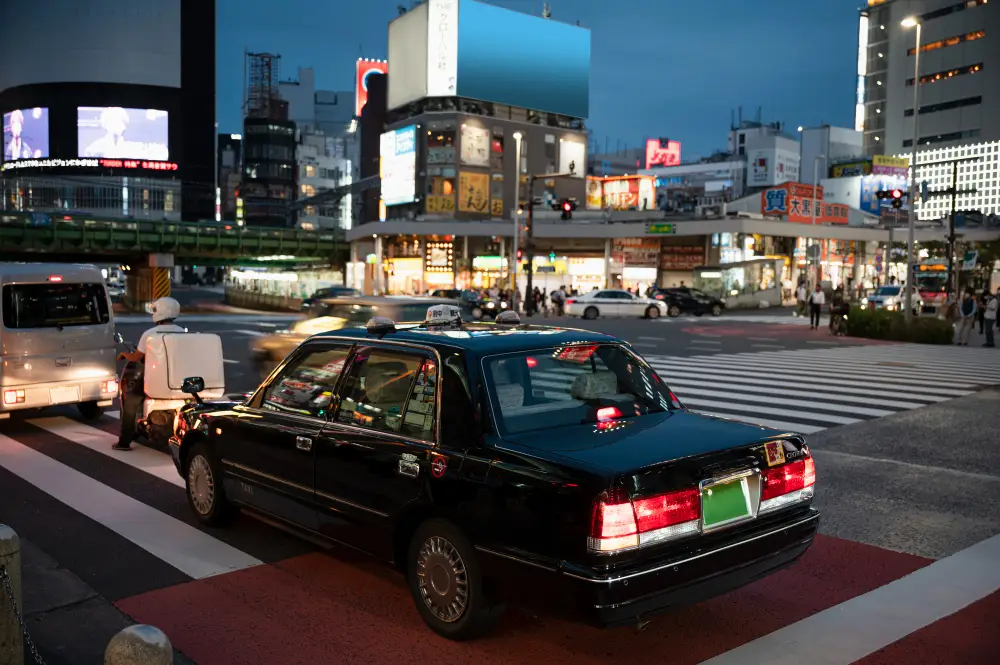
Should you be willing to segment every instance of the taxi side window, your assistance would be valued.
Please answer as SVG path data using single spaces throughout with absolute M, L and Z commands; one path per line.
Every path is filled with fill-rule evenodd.
M 436 416 L 436 402 L 437 368 L 434 360 L 419 353 L 367 347 L 358 350 L 342 388 L 339 409 L 336 416 L 338 422 L 368 429 L 393 433 L 433 442 Z
M 281 374 L 266 389 L 261 404 L 263 409 L 316 417 L 328 417 L 332 402 L 335 388 L 351 349 L 350 345 L 306 352 L 301 358 L 289 364 Z

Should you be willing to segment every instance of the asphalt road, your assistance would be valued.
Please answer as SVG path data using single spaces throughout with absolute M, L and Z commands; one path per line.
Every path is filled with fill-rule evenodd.
M 97 664 L 108 636 L 131 620 L 160 626 L 182 652 L 200 665 L 318 663 L 656 663 L 668 652 L 672 663 L 827 663 L 976 665 L 993 662 L 1000 645 L 994 625 L 1000 609 L 1000 446 L 1000 390 L 1000 355 L 989 349 L 864 343 L 813 331 L 784 312 L 775 310 L 698 319 L 572 322 L 574 326 L 614 333 L 634 343 L 689 408 L 805 432 L 817 462 L 817 505 L 822 511 L 821 536 L 798 565 L 725 596 L 657 618 L 645 631 L 589 629 L 530 609 L 511 607 L 494 637 L 465 645 L 439 639 L 421 626 L 400 576 L 380 565 L 338 548 L 320 547 L 247 515 L 225 530 L 199 528 L 189 513 L 180 479 L 163 453 L 143 447 L 122 456 L 109 450 L 119 423 L 111 415 L 89 424 L 79 422 L 73 409 L 55 409 L 23 422 L 0 421 L 0 517 L 25 539 L 25 607 L 31 629 L 49 663 Z M 262 316 L 187 316 L 180 320 L 194 330 L 222 335 L 229 391 L 248 391 L 259 380 L 248 356 L 249 340 L 284 327 L 289 318 Z M 149 325 L 123 316 L 118 329 L 133 341 Z

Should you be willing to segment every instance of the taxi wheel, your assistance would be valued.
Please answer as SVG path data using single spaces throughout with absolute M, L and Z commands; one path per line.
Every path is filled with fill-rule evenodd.
M 711 313 L 712 316 L 720 316 L 722 312 L 722 307 L 717 304 L 712 306 Z
M 660 311 L 658 307 L 654 306 L 649 306 L 646 311 L 646 317 L 650 319 L 657 319 L 660 315 Z
M 590 306 L 585 309 L 583 313 L 583 318 L 590 320 L 598 318 L 599 313 L 596 307 Z
M 473 639 L 489 631 L 502 614 L 503 606 L 490 606 L 485 598 L 482 573 L 474 549 L 462 532 L 453 523 L 440 519 L 430 519 L 419 526 L 410 543 L 407 568 L 409 586 L 419 613 L 427 625 L 441 636 L 458 641 Z
M 91 401 L 87 402 L 78 403 L 77 407 L 82 417 L 86 420 L 95 420 L 101 416 L 103 412 L 102 408 L 98 406 L 96 401 Z
M 675 305 L 671 305 L 668 310 L 668 315 L 671 317 L 678 317 L 681 313 L 679 306 Z
M 222 526 L 232 520 L 236 513 L 235 507 L 228 501 L 222 481 L 221 465 L 213 451 L 204 443 L 198 443 L 192 449 L 187 458 L 185 469 L 186 493 L 189 505 L 199 521 L 210 526 Z

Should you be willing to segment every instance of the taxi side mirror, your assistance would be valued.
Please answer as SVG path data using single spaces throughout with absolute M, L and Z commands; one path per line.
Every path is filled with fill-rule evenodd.
M 203 392 L 205 387 L 204 380 L 202 377 L 188 377 L 183 380 L 181 388 L 181 391 L 185 393 L 197 396 L 198 393 Z

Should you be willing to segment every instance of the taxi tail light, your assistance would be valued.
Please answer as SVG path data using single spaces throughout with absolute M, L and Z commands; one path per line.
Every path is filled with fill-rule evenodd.
M 814 496 L 816 475 L 814 458 L 809 457 L 768 469 L 763 472 L 763 486 L 759 513 L 769 512 L 801 501 L 809 500 Z
M 597 411 L 597 421 L 607 421 L 622 417 L 622 412 L 615 406 L 601 407 Z
M 3 391 L 3 401 L 4 405 L 13 405 L 25 402 L 25 391 L 17 389 L 9 389 Z
M 700 495 L 697 489 L 693 488 L 630 501 L 624 492 L 604 493 L 594 503 L 591 537 L 587 540 L 590 551 L 600 553 L 611 553 L 659 543 L 698 532 L 701 512 Z
M 118 383 L 117 379 L 110 379 L 105 382 L 102 387 L 102 392 L 107 393 L 117 393 L 118 389 Z
M 576 300 L 571 298 L 572 299 L 569 299 L 565 300 L 565 304 L 572 304 L 576 302 Z

